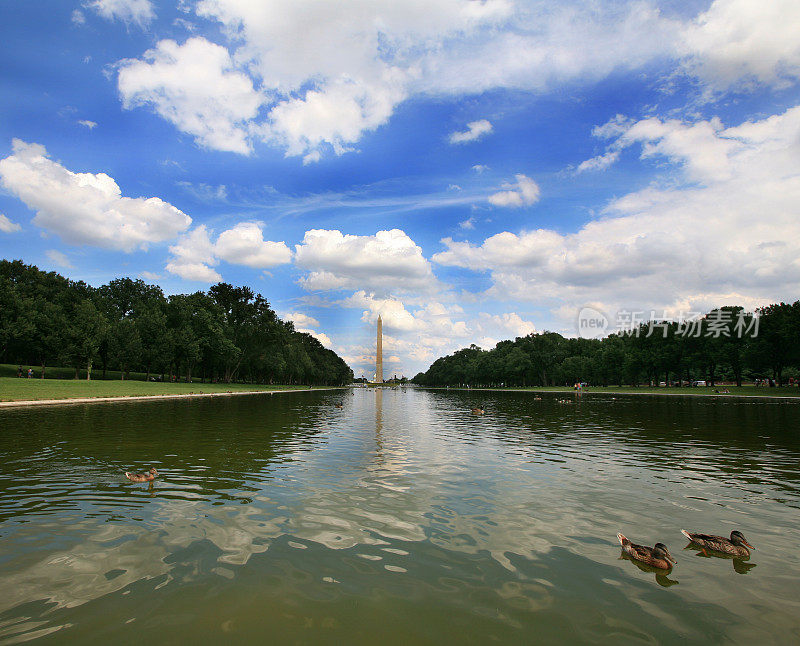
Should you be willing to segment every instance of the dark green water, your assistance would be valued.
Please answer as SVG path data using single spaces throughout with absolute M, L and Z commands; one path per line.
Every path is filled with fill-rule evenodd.
M 392 643 L 800 643 L 800 405 L 794 402 L 585 395 L 577 404 L 559 404 L 555 394 L 536 402 L 531 394 L 416 391 L 411 389 L 251 396 L 175 401 L 0 410 L 0 644 L 36 639 L 45 643 Z M 738 527 L 757 549 L 748 562 L 703 557 L 685 547 L 680 529 L 726 534 Z M 620 558 L 617 531 L 640 543 L 666 542 L 679 563 L 668 576 L 656 575 Z M 126 482 L 122 473 L 154 466 L 162 473 L 153 486 Z M 485 416 L 470 415 L 471 405 L 486 403 Z

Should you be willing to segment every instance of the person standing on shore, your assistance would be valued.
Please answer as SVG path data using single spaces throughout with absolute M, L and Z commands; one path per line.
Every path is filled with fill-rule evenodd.
M 27 372 L 27 378 L 31 379 L 32 377 L 33 379 L 33 369 L 31 368 L 29 368 Z
M 18 378 L 22 378 L 23 376 L 23 369 L 21 365 L 18 368 L 17 376 Z

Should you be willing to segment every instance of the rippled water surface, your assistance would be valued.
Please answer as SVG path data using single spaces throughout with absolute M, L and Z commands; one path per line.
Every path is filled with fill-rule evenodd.
M 0 410 L 0 644 L 37 639 L 46 643 L 282 643 L 657 643 L 800 643 L 800 404 L 794 402 L 588 395 L 571 404 L 557 403 L 563 395 L 499 393 L 361 389 L 191 400 Z M 727 534 L 737 527 L 757 549 L 748 562 L 704 557 L 686 546 L 679 529 Z M 617 531 L 640 543 L 666 542 L 679 564 L 666 576 L 621 559 Z M 153 485 L 128 483 L 122 472 L 154 467 L 161 473 Z M 487 405 L 484 416 L 469 413 L 478 402 Z

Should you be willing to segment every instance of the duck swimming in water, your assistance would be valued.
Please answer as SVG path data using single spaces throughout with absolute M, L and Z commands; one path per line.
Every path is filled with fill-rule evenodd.
M 633 559 L 655 568 L 666 570 L 672 569 L 672 564 L 678 563 L 671 555 L 667 547 L 662 543 L 656 543 L 654 547 L 650 547 L 634 544 L 630 540 L 620 533 L 617 536 L 624 552 Z
M 737 530 L 731 532 L 730 539 L 719 536 L 697 533 L 691 533 L 682 529 L 681 533 L 693 544 L 703 548 L 722 553 L 742 557 L 749 557 L 750 553 L 749 549 L 756 549 L 747 542 L 743 534 Z
M 149 482 L 154 480 L 158 476 L 158 472 L 155 468 L 151 468 L 147 473 L 135 473 L 125 472 L 125 476 L 131 481 L 136 483 Z
M 479 407 L 475 407 L 471 409 L 472 414 L 481 415 L 485 413 L 485 409 L 483 404 L 482 403 Z

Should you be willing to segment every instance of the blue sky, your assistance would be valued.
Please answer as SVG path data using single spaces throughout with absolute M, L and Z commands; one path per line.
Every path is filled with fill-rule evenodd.
M 217 280 L 249 285 L 267 297 L 275 309 L 343 355 L 358 374 L 371 374 L 375 318 L 383 315 L 387 373 L 412 375 L 440 356 L 474 342 L 489 349 L 499 340 L 548 329 L 575 335 L 577 313 L 588 305 L 614 318 L 620 310 L 678 316 L 730 303 L 752 307 L 800 297 L 800 5 L 794 0 L 641 1 L 397 0 L 178 0 L 34 0 L 0 4 L 0 253 L 98 285 L 120 276 L 141 277 L 173 293 L 204 289 Z

